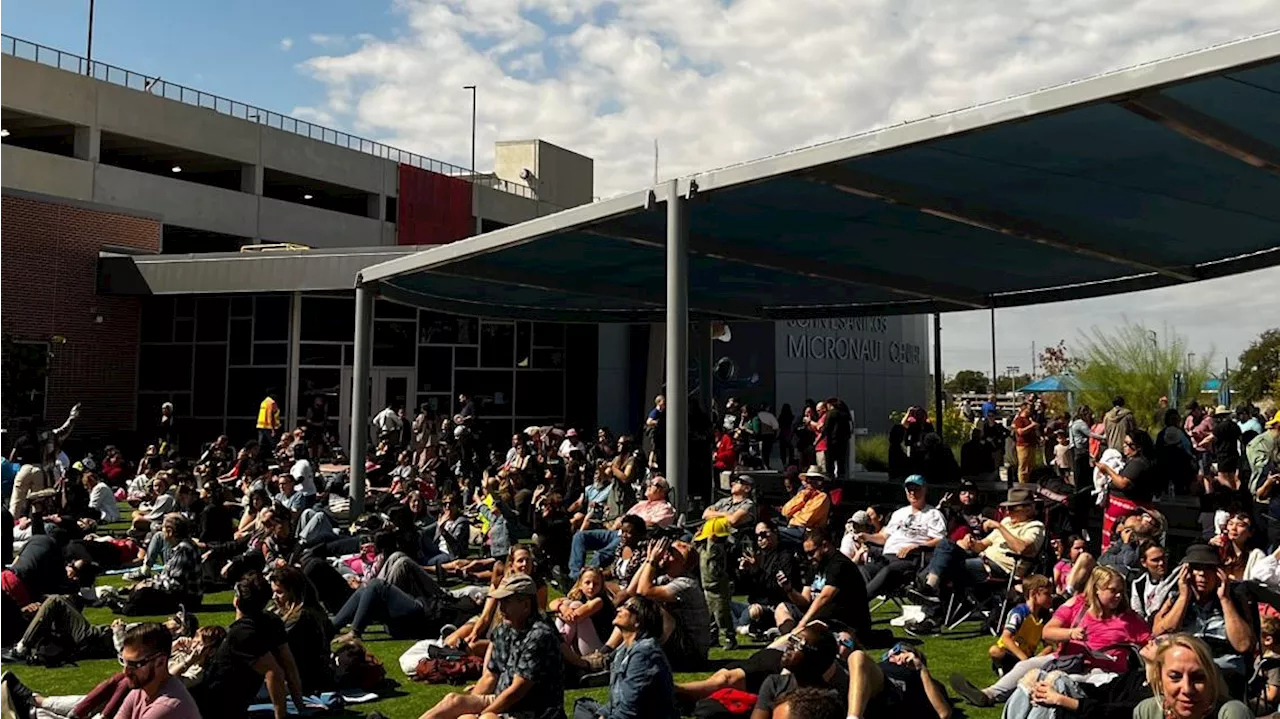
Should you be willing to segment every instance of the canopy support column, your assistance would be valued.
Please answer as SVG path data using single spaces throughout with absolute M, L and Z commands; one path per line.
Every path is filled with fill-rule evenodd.
M 941 338 L 940 313 L 935 312 L 933 316 L 934 334 L 933 340 L 934 352 L 934 366 L 933 370 L 934 380 L 934 401 L 936 409 L 936 421 L 935 430 L 939 436 L 943 436 L 944 410 L 944 401 Z
M 350 483 L 350 506 L 349 517 L 353 520 L 363 512 L 365 496 L 365 457 L 368 445 L 369 419 L 368 415 L 370 399 L 368 395 L 372 342 L 372 313 L 374 297 L 372 291 L 367 285 L 358 284 L 355 293 L 355 322 L 350 421 L 349 475 Z
M 678 180 L 672 180 L 667 183 L 666 302 L 666 404 L 665 415 L 666 477 L 672 488 L 671 502 L 679 509 L 686 507 L 689 495 L 688 430 L 688 236 L 686 199 L 679 196 Z
M 990 312 L 991 352 L 991 360 L 990 391 L 992 395 L 998 394 L 997 354 L 996 343 L 996 310 L 993 302 Z

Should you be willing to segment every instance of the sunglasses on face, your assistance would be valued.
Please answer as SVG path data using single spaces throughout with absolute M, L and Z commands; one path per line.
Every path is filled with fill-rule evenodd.
M 120 665 L 126 670 L 137 670 L 144 667 L 158 657 L 163 655 L 159 653 L 156 653 L 142 659 L 134 660 L 127 660 L 122 656 L 118 657 Z
M 772 535 L 768 532 L 758 532 L 754 535 L 759 539 L 767 538 Z

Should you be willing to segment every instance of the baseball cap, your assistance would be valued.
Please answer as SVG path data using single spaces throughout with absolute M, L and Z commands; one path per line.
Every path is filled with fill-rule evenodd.
M 496 599 L 501 599 L 518 595 L 536 596 L 537 588 L 534 581 L 529 575 L 520 573 L 512 573 L 504 576 L 498 587 L 490 591 L 488 597 Z
M 922 475 L 914 474 L 907 477 L 904 481 L 904 486 L 912 486 L 923 487 L 928 486 L 925 479 Z
M 1265 426 L 1268 428 L 1278 425 L 1280 425 L 1280 410 L 1278 410 L 1274 416 L 1269 420 L 1267 421 Z
M 971 479 L 962 479 L 959 483 L 959 491 L 968 492 L 976 494 L 980 491 L 976 483 Z
M 746 474 L 739 474 L 734 477 L 734 481 L 743 483 L 748 486 L 754 486 L 754 480 L 750 475 Z

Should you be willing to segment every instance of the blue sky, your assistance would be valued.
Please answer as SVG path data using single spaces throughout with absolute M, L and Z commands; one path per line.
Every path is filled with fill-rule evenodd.
M 490 168 L 494 141 L 541 138 L 595 158 L 595 196 L 609 196 L 651 183 L 655 139 L 661 146 L 660 179 L 697 172 L 1054 85 L 1255 34 L 1280 24 L 1280 0 L 1125 0 L 625 0 L 98 0 L 93 55 L 101 61 L 340 129 L 461 166 L 468 164 L 472 98 L 461 86 L 479 85 L 478 170 Z M 1203 356 L 1212 348 L 1233 358 L 1258 332 L 1277 323 L 1275 312 L 1240 311 L 1240 297 L 1273 297 L 1280 267 L 1240 277 L 1145 293 L 999 313 L 1000 351 L 1024 364 L 1032 341 L 1042 346 L 1073 340 L 1091 327 L 1130 320 L 1187 334 Z M 2 17 L 4 33 L 79 54 L 84 52 L 88 0 L 7 0 Z M 988 366 L 986 313 L 960 313 L 946 320 L 943 362 L 948 370 Z
M 323 48 L 310 40 L 311 35 L 341 37 L 362 33 L 394 38 L 399 20 L 385 3 L 326 0 L 282 0 L 191 2 L 184 0 L 96 0 L 94 28 L 94 55 L 97 60 L 247 103 L 287 113 L 296 107 L 317 104 L 326 92 L 324 86 L 298 67 L 305 59 L 333 48 Z M 3 6 L 3 33 L 83 56 L 86 46 L 88 0 L 7 0 Z M 281 47 L 285 37 L 293 40 L 290 49 Z

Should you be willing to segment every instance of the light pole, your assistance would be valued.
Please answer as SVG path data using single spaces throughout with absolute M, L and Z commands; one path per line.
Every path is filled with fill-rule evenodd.
M 471 148 L 470 171 L 472 187 L 472 207 L 475 223 L 474 235 L 479 235 L 482 231 L 482 220 L 477 203 L 478 197 L 476 171 L 476 138 L 477 116 L 477 85 L 467 85 L 462 89 L 471 91 L 472 97 L 471 132 Z
M 1010 395 L 1014 394 L 1016 390 L 1015 383 L 1015 377 L 1020 371 L 1020 366 L 1015 366 L 1011 365 L 1006 367 L 1007 376 L 1010 378 Z
M 92 54 L 93 38 L 94 8 L 95 4 L 94 0 L 89 0 L 88 7 L 88 25 L 87 38 L 86 61 L 86 74 L 92 75 Z

